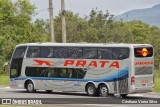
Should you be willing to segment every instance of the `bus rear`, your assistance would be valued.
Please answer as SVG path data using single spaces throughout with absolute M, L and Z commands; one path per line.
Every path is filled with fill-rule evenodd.
M 142 93 L 151 92 L 153 90 L 154 86 L 154 81 L 153 83 L 154 75 L 154 62 L 153 47 L 150 45 L 137 45 L 133 47 L 133 71 L 131 75 L 131 93 Z

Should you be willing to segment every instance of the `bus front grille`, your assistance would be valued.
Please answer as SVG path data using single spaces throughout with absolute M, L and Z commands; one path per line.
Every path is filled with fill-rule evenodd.
M 122 79 L 118 81 L 118 87 L 119 93 L 128 93 L 128 78 L 124 78 L 126 79 Z

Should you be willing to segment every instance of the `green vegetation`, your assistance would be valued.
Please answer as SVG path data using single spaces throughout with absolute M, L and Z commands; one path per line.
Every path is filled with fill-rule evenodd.
M 0 75 L 0 86 L 9 86 L 9 76 L 8 76 L 4 74 L 2 75 Z
M 160 78 L 155 78 L 155 84 L 154 91 L 156 92 L 160 92 Z
M 156 92 L 160 92 L 160 71 L 159 70 L 155 70 L 155 76 L 154 81 L 155 85 L 154 90 Z

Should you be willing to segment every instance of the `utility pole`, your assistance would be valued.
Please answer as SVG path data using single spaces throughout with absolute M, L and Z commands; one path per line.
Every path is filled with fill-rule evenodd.
M 49 0 L 49 5 L 50 19 L 50 30 L 51 38 L 51 42 L 55 42 L 54 28 L 54 24 L 53 13 L 53 7 L 52 0 Z
M 66 29 L 65 16 L 65 11 L 66 13 L 65 9 L 64 0 L 61 0 L 61 7 L 62 21 L 62 43 L 66 43 Z

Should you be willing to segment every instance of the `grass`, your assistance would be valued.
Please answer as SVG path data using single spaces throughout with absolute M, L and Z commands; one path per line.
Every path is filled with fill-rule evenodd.
M 154 92 L 160 92 L 160 71 L 159 70 L 155 70 L 154 75 L 155 76 L 154 81 Z
M 4 74 L 0 74 L 0 86 L 9 86 L 9 76 L 8 76 Z
M 160 92 L 160 78 L 155 78 L 155 82 L 154 80 L 155 83 L 154 92 Z

